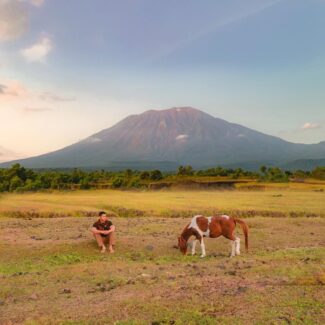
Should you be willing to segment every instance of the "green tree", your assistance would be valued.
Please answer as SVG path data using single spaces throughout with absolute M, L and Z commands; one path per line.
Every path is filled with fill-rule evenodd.
M 24 186 L 24 182 L 17 176 L 14 176 L 10 181 L 10 185 L 9 189 L 10 191 L 14 191 L 18 189 L 19 188 Z
M 150 173 L 147 171 L 142 171 L 139 176 L 139 177 L 141 180 L 145 180 L 150 179 Z
M 160 170 L 154 170 L 150 172 L 150 179 L 153 180 L 158 181 L 156 180 L 160 180 L 164 177 L 163 176 Z
M 194 172 L 192 166 L 188 165 L 186 166 L 179 166 L 178 169 L 177 175 L 180 176 L 190 176 L 194 174 Z
M 261 173 L 265 175 L 267 171 L 267 167 L 264 165 L 263 164 L 260 168 L 260 171 L 263 172 Z

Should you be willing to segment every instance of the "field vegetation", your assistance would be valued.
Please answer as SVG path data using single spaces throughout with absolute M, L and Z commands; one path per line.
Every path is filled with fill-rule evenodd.
M 266 182 L 261 180 L 239 183 L 232 189 L 212 190 L 165 189 L 157 191 L 120 189 L 31 192 L 23 193 L 1 193 L 0 198 L 0 324 L 51 325 L 94 324 L 139 325 L 176 324 L 180 325 L 223 324 L 325 324 L 325 240 L 324 235 L 325 217 L 324 183 L 320 180 L 310 179 L 303 182 Z M 177 236 L 195 213 L 227 213 L 245 219 L 250 229 L 249 235 L 250 249 L 235 258 L 229 259 L 230 245 L 227 239 L 206 239 L 207 257 L 202 259 L 197 256 L 182 256 L 177 248 Z M 112 213 L 112 220 L 117 229 L 117 247 L 114 255 L 100 253 L 89 231 L 100 209 Z M 243 241 L 242 230 L 238 229 L 237 233 Z
M 101 170 L 88 171 L 79 169 L 65 170 L 37 170 L 27 169 L 18 164 L 14 164 L 11 168 L 5 169 L 0 169 L 0 192 L 27 192 L 45 190 L 90 189 L 117 188 L 131 188 L 135 189 L 158 188 L 168 187 L 179 184 L 188 185 L 190 183 L 198 185 L 217 185 L 218 182 L 230 186 L 237 183 L 257 181 L 262 182 L 285 182 L 294 181 L 302 182 L 310 180 L 325 180 L 325 167 L 318 167 L 311 171 L 295 170 L 297 171 L 284 171 L 276 167 L 271 167 L 261 166 L 260 171 L 246 171 L 240 168 L 236 169 L 228 169 L 219 167 L 202 170 L 195 170 L 190 166 L 180 166 L 176 172 L 163 173 L 159 170 L 145 171 L 127 170 L 116 172 Z

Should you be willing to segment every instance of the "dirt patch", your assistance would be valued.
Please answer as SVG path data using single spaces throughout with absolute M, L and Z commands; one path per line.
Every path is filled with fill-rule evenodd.
M 325 293 L 323 264 L 325 253 L 322 242 L 325 220 L 320 218 L 285 218 L 278 223 L 278 219 L 253 217 L 247 220 L 250 230 L 250 251 L 232 259 L 228 258 L 230 250 L 229 241 L 223 238 L 205 240 L 208 257 L 204 259 L 194 256 L 183 256 L 173 246 L 177 244 L 177 236 L 189 220 L 180 218 L 114 218 L 113 222 L 117 228 L 118 241 L 115 255 L 101 254 L 94 241 L 89 230 L 96 217 L 64 218 L 0 219 L 0 324 L 10 321 L 17 325 L 32 319 L 35 324 L 59 324 L 63 322 L 95 324 L 112 324 L 119 320 L 138 321 L 144 324 L 155 322 L 166 324 L 176 321 L 180 324 L 196 324 L 231 323 L 250 324 L 255 322 L 270 323 L 276 318 L 286 317 L 293 322 L 293 317 L 299 317 L 299 322 L 322 324 Z M 237 234 L 242 237 L 240 229 Z

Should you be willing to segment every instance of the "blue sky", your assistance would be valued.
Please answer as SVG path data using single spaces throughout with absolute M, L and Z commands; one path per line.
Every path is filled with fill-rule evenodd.
M 325 0 L 117 0 L 0 0 L 0 149 L 6 148 L 7 156 L 29 156 L 61 148 L 113 124 L 130 114 L 137 114 L 149 109 L 161 109 L 178 106 L 193 106 L 217 117 L 295 142 L 314 143 L 325 140 Z

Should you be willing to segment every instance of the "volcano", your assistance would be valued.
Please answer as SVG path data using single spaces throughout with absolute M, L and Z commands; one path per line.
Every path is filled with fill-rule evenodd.
M 120 168 L 152 169 L 153 168 L 172 169 L 179 165 L 191 165 L 195 168 L 205 168 L 219 165 L 249 168 L 263 164 L 274 165 L 281 165 L 303 159 L 314 160 L 325 159 L 325 141 L 318 144 L 299 144 L 286 141 L 280 138 L 262 133 L 237 124 L 231 123 L 191 107 L 177 107 L 164 110 L 150 110 L 138 115 L 129 116 L 110 128 L 105 129 L 81 141 L 59 150 L 38 156 L 4 163 L 0 166 L 7 167 L 17 162 L 28 168 Z

